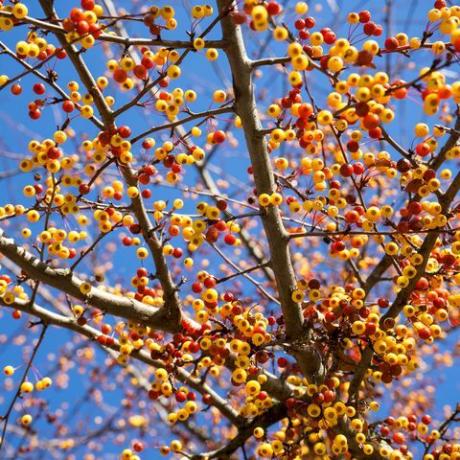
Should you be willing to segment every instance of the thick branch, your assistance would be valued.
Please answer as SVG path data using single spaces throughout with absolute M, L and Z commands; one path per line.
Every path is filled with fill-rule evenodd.
M 80 290 L 83 281 L 66 269 L 53 269 L 23 248 L 15 244 L 14 240 L 5 236 L 4 231 L 0 229 L 0 253 L 17 265 L 32 279 L 42 282 L 63 292 L 85 303 L 112 315 L 137 322 L 141 322 L 153 328 L 174 332 L 178 331 L 178 324 L 168 321 L 165 314 L 167 309 L 163 308 L 157 309 L 130 298 L 113 295 L 98 288 L 93 287 L 88 294 L 83 294 Z
M 173 282 L 164 256 L 162 252 L 162 245 L 155 233 L 151 222 L 147 214 L 141 195 L 132 199 L 132 207 L 142 231 L 143 236 L 148 245 L 153 257 L 156 268 L 156 275 L 159 280 L 163 290 L 163 296 L 166 308 L 167 320 L 170 323 L 174 322 L 174 330 L 180 326 L 181 316 L 180 304 L 176 286 Z M 64 36 L 57 34 L 57 37 L 68 54 L 80 78 L 90 94 L 92 95 L 96 106 L 104 123 L 106 129 L 109 130 L 114 126 L 114 115 L 98 87 L 91 73 L 87 67 L 81 56 L 73 45 L 68 44 Z M 120 168 L 124 178 L 128 186 L 137 186 L 137 177 L 134 171 L 130 166 Z M 48 17 L 58 19 L 51 3 L 49 0 L 40 0 L 40 4 Z
M 81 325 L 73 318 L 52 312 L 36 304 L 32 306 L 28 301 L 17 300 L 12 304 L 6 305 L 0 300 L 0 305 L 7 307 L 16 309 L 39 318 L 47 325 L 52 325 L 73 331 L 94 341 L 101 335 L 100 331 L 88 325 Z M 210 405 L 215 407 L 230 421 L 237 426 L 241 424 L 241 419 L 237 413 L 231 408 L 225 399 L 221 397 L 209 386 L 201 382 L 199 378 L 194 377 L 183 368 L 177 368 L 174 372 L 179 381 L 188 385 L 199 393 L 210 397 Z M 157 368 L 164 367 L 164 362 L 152 359 L 147 352 L 143 351 L 134 350 L 131 355 L 133 358 L 146 364 Z M 119 351 L 120 347 L 119 343 L 114 340 L 112 345 L 106 345 L 101 348 L 107 348 L 112 350 Z
M 254 173 L 254 179 L 258 193 L 273 193 L 276 189 L 271 163 L 267 148 L 266 140 L 259 133 L 262 127 L 257 113 L 250 61 L 247 56 L 242 34 L 240 27 L 236 26 L 228 15 L 223 14 L 226 10 L 228 2 L 223 0 L 218 0 L 219 10 L 223 17 L 221 22 L 224 40 L 230 44 L 225 50 L 232 71 L 235 100 L 235 109 L 242 121 L 246 142 Z M 296 280 L 289 251 L 287 234 L 282 221 L 280 212 L 277 207 L 268 207 L 262 218 L 270 249 L 272 266 L 277 284 L 282 309 L 286 325 L 287 335 L 292 338 L 299 336 L 302 330 L 303 318 L 300 305 L 292 300 L 291 294 L 295 287 Z
M 438 238 L 442 232 L 441 228 L 433 232 L 428 234 L 418 252 L 423 256 L 423 260 L 421 264 L 417 266 L 417 273 L 410 281 L 408 285 L 399 292 L 386 314 L 381 318 L 380 322 L 382 325 L 387 318 L 396 318 L 400 313 L 409 300 L 412 292 L 413 292 L 418 281 L 424 275 L 429 258 Z M 371 347 L 367 347 L 364 351 L 359 365 L 350 385 L 349 395 L 353 397 L 358 390 L 367 370 L 371 363 L 374 355 Z M 447 213 L 450 205 L 457 195 L 460 189 L 460 173 L 458 173 L 452 182 L 440 201 L 443 215 Z

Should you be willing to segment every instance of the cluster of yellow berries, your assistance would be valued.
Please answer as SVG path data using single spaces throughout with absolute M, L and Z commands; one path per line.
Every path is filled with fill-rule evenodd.
M 367 435 L 367 427 L 364 419 L 357 415 L 355 407 L 336 400 L 337 393 L 343 385 L 338 379 L 332 379 L 329 386 L 308 385 L 304 394 L 314 401 L 307 403 L 302 400 L 290 399 L 286 402 L 291 411 L 295 408 L 295 414 L 288 419 L 283 419 L 281 428 L 270 436 L 269 440 L 266 431 L 261 427 L 256 427 L 253 432 L 254 437 L 259 443 L 256 449 L 257 455 L 262 458 L 272 458 L 276 456 L 280 456 L 288 450 L 291 455 L 303 456 L 314 455 L 322 458 L 329 455 L 343 455 L 348 453 L 350 438 L 367 455 L 371 455 L 375 450 L 372 437 Z M 379 453 L 382 457 L 396 460 L 404 458 L 400 450 L 389 447 L 383 446 L 379 448 Z M 346 420 L 350 428 L 348 437 L 334 430 L 340 420 Z M 375 402 L 371 402 L 369 408 L 372 412 L 378 410 L 378 406 Z M 288 377 L 290 384 L 296 384 L 295 379 Z
M 6 31 L 11 30 L 14 26 L 15 20 L 19 20 L 23 19 L 27 16 L 29 12 L 28 7 L 24 4 L 19 2 L 12 5 L 7 5 L 2 3 L 0 6 L 0 11 L 4 12 L 11 13 L 11 16 L 6 16 L 0 15 L 0 31 Z
M 271 194 L 263 193 L 259 195 L 258 199 L 260 206 L 265 207 L 272 205 L 273 206 L 280 206 L 283 202 L 283 196 L 279 193 L 275 192 Z
M 52 379 L 49 377 L 45 377 L 38 380 L 35 384 L 27 380 L 23 381 L 20 386 L 19 390 L 21 394 L 27 394 L 31 393 L 35 390 L 38 391 L 42 391 L 51 387 L 52 383 Z M 19 423 L 24 427 L 28 427 L 32 423 L 33 419 L 32 415 L 26 413 L 20 417 Z M 3 373 L 7 376 L 12 376 L 15 371 L 15 367 L 8 365 L 3 368 Z
M 177 27 L 176 12 L 173 6 L 169 5 L 160 6 L 152 5 L 147 11 L 144 17 L 144 23 L 149 27 L 151 32 L 158 34 L 159 30 L 161 30 L 159 25 L 155 23 L 160 17 L 163 20 L 164 24 L 162 27 L 168 30 L 175 30 Z M 204 9 L 207 11 L 207 8 Z
M 17 300 L 28 300 L 28 295 L 25 290 L 23 286 L 19 285 L 15 285 L 9 286 L 10 282 L 1 277 L 0 282 L 0 296 L 3 302 L 7 305 L 11 305 Z
M 39 35 L 35 32 L 30 32 L 27 36 L 27 40 L 21 40 L 16 43 L 16 47 L 15 49 L 17 54 L 26 58 L 31 58 L 33 59 L 41 57 L 42 59 L 54 54 L 55 50 L 55 46 L 47 42 L 46 39 Z

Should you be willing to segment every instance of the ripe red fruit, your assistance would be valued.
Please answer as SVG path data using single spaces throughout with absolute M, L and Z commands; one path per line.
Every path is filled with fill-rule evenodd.
M 377 302 L 380 308 L 387 308 L 389 305 L 389 299 L 385 298 L 379 298 Z
M 355 110 L 358 116 L 359 115 L 361 117 L 365 117 L 369 112 L 370 109 L 368 104 L 365 102 L 358 102 L 355 107 Z
M 398 88 L 392 93 L 394 97 L 395 98 L 400 100 L 404 99 L 407 95 L 408 93 L 408 89 L 406 88 Z M 403 84 L 404 82 L 400 83 Z
M 309 38 L 310 34 L 309 32 L 305 30 L 301 30 L 300 32 L 299 30 L 299 37 L 301 40 L 305 40 Z
M 136 65 L 133 70 L 134 75 L 138 78 L 144 80 L 148 77 L 147 68 L 143 65 Z
M 78 8 L 73 8 L 70 13 L 70 20 L 71 18 L 72 22 L 77 23 L 85 19 L 85 18 L 84 14 L 82 10 Z
M 305 28 L 305 21 L 303 19 L 299 19 L 295 21 L 294 25 L 297 30 L 301 30 Z
M 382 137 L 382 130 L 380 127 L 377 127 L 369 129 L 369 137 L 373 139 L 381 139 Z
M 206 288 L 212 288 L 216 286 L 216 279 L 212 277 L 207 277 L 204 281 L 203 283 Z
M 350 210 L 346 212 L 344 216 L 347 223 L 355 223 L 359 221 L 359 214 L 354 210 Z
M 207 241 L 211 243 L 213 243 L 217 241 L 219 237 L 219 233 L 218 229 L 214 226 L 213 226 L 209 228 L 208 228 L 205 235 Z
M 236 241 L 236 237 L 233 234 L 229 233 L 225 235 L 224 240 L 226 244 L 230 245 L 234 245 Z
M 416 215 L 422 212 L 423 208 L 420 202 L 416 201 L 411 201 L 410 203 L 409 201 L 407 208 L 410 214 Z
M 132 445 L 134 451 L 137 452 L 142 452 L 144 450 L 144 446 L 142 442 L 140 441 L 134 441 Z
M 90 26 L 86 20 L 82 20 L 77 23 L 76 28 L 77 32 L 81 35 L 85 35 L 88 34 Z
M 411 168 L 411 162 L 406 159 L 399 159 L 396 166 L 398 171 L 403 173 L 409 171 Z
M 187 398 L 187 397 L 186 393 L 182 391 L 179 391 L 175 393 L 175 398 L 177 402 L 185 402 Z
M 345 248 L 346 247 L 344 242 L 342 241 L 334 241 L 336 242 L 332 243 L 331 248 L 334 252 L 340 252 L 344 250 Z
M 47 157 L 50 159 L 56 159 L 60 158 L 61 154 L 61 150 L 55 147 L 51 147 L 47 152 Z
M 328 31 L 323 34 L 324 41 L 325 43 L 330 45 L 334 43 L 336 40 L 336 35 L 335 33 L 331 31 Z
M 113 77 L 115 81 L 119 83 L 123 83 L 128 77 L 128 75 L 126 71 L 120 68 L 117 68 L 113 73 Z
M 347 143 L 347 147 L 348 151 L 352 152 L 357 152 L 359 149 L 359 143 L 356 141 L 355 141 L 352 140 Z
M 103 32 L 101 26 L 98 24 L 90 24 L 89 28 L 89 32 L 94 38 L 98 38 L 102 33 Z
M 326 322 L 332 322 L 336 320 L 336 316 L 334 312 L 330 311 L 327 311 L 325 314 L 325 318 Z
M 192 291 L 195 293 L 200 293 L 202 291 L 203 287 L 201 283 L 199 282 L 194 282 L 192 285 Z
M 374 31 L 373 35 L 376 36 L 381 36 L 383 32 L 383 27 L 381 25 L 377 24 L 374 29 Z
M 208 404 L 208 405 L 212 402 L 212 398 L 210 394 L 207 393 L 202 396 L 203 403 Z
M 430 338 L 431 336 L 431 332 L 429 328 L 428 327 L 424 327 L 420 329 L 419 328 L 418 333 L 419 337 L 423 340 L 426 340 Z
M 427 143 L 423 142 L 418 144 L 417 145 L 415 149 L 416 153 L 420 156 L 423 157 L 427 156 L 430 152 L 430 147 Z
M 356 61 L 356 65 L 361 66 L 368 66 L 372 64 L 374 56 L 369 51 L 365 50 L 361 50 L 358 54 L 358 57 Z
M 363 122 L 363 124 L 365 128 L 369 130 L 373 128 L 377 128 L 380 123 L 380 121 L 379 116 L 373 113 L 369 113 L 364 117 Z
M 13 95 L 20 95 L 22 92 L 22 88 L 20 84 L 16 83 L 11 86 L 10 90 Z
M 336 397 L 336 392 L 332 390 L 327 390 L 323 392 L 324 400 L 324 402 L 328 403 L 334 401 Z
M 95 1 L 93 0 L 81 0 L 81 5 L 83 9 L 88 10 L 93 10 L 95 6 Z
M 225 141 L 226 137 L 226 135 L 224 132 L 224 131 L 219 130 L 215 132 L 214 131 L 212 139 L 215 144 L 219 144 Z
M 340 168 L 340 174 L 344 177 L 350 177 L 353 173 L 353 166 L 349 164 L 342 164 Z
M 30 111 L 29 112 L 29 116 L 32 120 L 36 120 L 40 118 L 41 116 L 41 112 L 38 108 Z
M 123 138 L 129 138 L 131 134 L 131 130 L 129 126 L 125 125 L 123 125 L 118 128 L 118 134 Z
M 364 33 L 367 35 L 373 35 L 375 31 L 377 26 L 374 22 L 370 21 L 366 23 L 365 22 L 363 29 Z
M 353 164 L 353 173 L 356 175 L 360 175 L 364 173 L 364 166 L 362 163 L 358 162 L 358 163 Z
M 421 277 L 417 282 L 415 288 L 418 290 L 428 290 L 429 286 L 429 282 L 428 281 L 425 277 Z
M 90 189 L 89 185 L 87 184 L 80 184 L 79 188 L 79 192 L 81 195 L 85 195 L 85 194 L 89 193 Z
M 224 200 L 218 200 L 216 203 L 217 208 L 222 211 L 226 210 L 227 208 L 227 202 Z
M 287 359 L 283 357 L 279 357 L 277 361 L 278 366 L 282 368 L 285 368 L 288 364 L 288 363 Z
M 426 414 L 424 415 L 423 415 L 421 419 L 422 423 L 426 424 L 424 425 L 429 425 L 431 423 L 432 419 L 430 415 Z
M 67 32 L 69 32 L 73 31 L 75 27 L 74 26 L 73 22 L 68 18 L 65 18 L 62 24 L 63 25 L 63 29 Z
M 147 150 L 148 149 L 152 148 L 153 146 L 154 145 L 152 140 L 147 139 L 143 141 L 142 146 L 143 148 Z
M 41 95 L 45 93 L 46 89 L 44 84 L 40 83 L 37 83 L 33 85 L 33 90 L 36 94 Z
M 65 59 L 67 55 L 67 52 L 64 50 L 66 49 L 58 48 L 55 50 L 55 54 L 58 59 Z
M 145 185 L 149 184 L 150 180 L 150 176 L 149 175 L 145 173 L 141 173 L 140 175 L 139 173 L 138 179 L 139 183 Z
M 234 297 L 233 293 L 227 291 L 227 292 L 224 293 L 223 297 L 224 301 L 229 302 L 230 302 L 234 300 Z
M 370 11 L 366 10 L 363 10 L 359 12 L 359 21 L 364 24 L 370 21 L 371 17 L 371 15 Z
M 274 16 L 280 14 L 282 10 L 282 8 L 280 4 L 274 1 L 270 1 L 266 6 L 267 11 L 270 16 Z
M 147 69 L 152 69 L 155 65 L 154 61 L 151 59 L 147 57 L 143 57 L 141 61 L 142 66 L 143 66 Z
M 131 246 L 132 242 L 132 238 L 128 236 L 126 236 L 122 238 L 122 244 L 125 246 Z
M 384 44 L 386 49 L 390 51 L 392 51 L 398 48 L 399 47 L 399 43 L 397 39 L 394 37 L 390 37 L 386 39 Z
M 313 28 L 316 24 L 316 20 L 312 17 L 308 17 L 304 19 L 305 23 L 305 27 L 308 28 Z
M 75 106 L 73 102 L 69 100 L 67 100 L 63 102 L 62 107 L 63 111 L 67 113 L 71 113 L 75 108 Z

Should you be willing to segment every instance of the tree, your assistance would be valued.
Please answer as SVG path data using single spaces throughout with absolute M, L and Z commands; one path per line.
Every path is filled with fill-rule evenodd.
M 297 2 L 216 0 L 215 5 L 155 6 L 142 2 L 40 0 L 26 4 L 6 0 L 0 10 L 2 65 L 0 95 L 16 99 L 40 134 L 27 136 L 28 151 L 15 156 L 5 151 L 2 178 L 13 188 L 14 203 L 0 203 L 0 295 L 2 322 L 11 345 L 19 335 L 25 362 L 3 355 L 5 396 L 0 446 L 2 458 L 100 458 L 111 458 L 115 448 L 120 459 L 155 458 L 156 452 L 181 458 L 382 459 L 459 459 L 460 448 L 453 429 L 460 419 L 460 406 L 440 417 L 430 383 L 455 354 L 460 302 L 460 239 L 458 193 L 460 186 L 460 81 L 457 77 L 460 42 L 460 6 L 444 0 L 423 3 L 399 32 L 393 32 L 395 9 L 404 7 L 400 1 L 368 2 L 371 11 L 334 11 L 335 2 L 319 2 L 316 8 Z M 68 382 L 76 404 L 56 403 Z M 85 378 L 71 377 L 75 365 Z M 79 409 L 87 404 L 86 414 L 79 419 Z M 54 365 L 45 358 L 53 350 Z

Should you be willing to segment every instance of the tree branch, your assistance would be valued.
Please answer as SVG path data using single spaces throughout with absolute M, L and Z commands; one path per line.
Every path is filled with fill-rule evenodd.
M 176 322 L 169 321 L 166 313 L 167 307 L 157 309 L 130 298 L 117 296 L 95 287 L 87 294 L 83 294 L 80 290 L 83 281 L 66 269 L 53 269 L 23 248 L 15 244 L 14 240 L 5 236 L 4 231 L 0 228 L 0 253 L 17 265 L 32 279 L 42 282 L 63 292 L 85 303 L 115 316 L 138 322 L 143 322 L 150 327 L 175 333 L 179 328 Z

